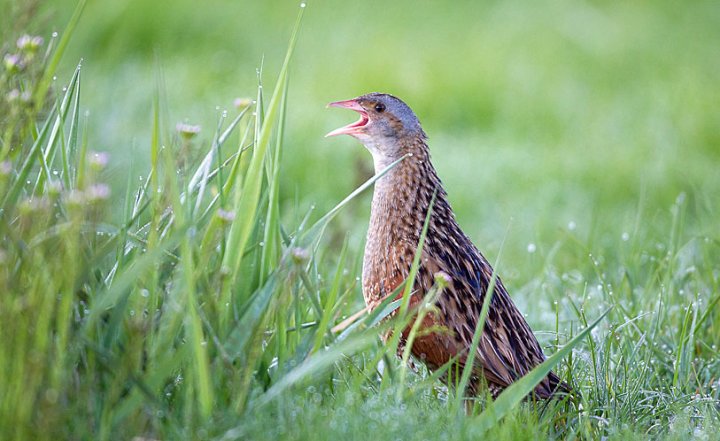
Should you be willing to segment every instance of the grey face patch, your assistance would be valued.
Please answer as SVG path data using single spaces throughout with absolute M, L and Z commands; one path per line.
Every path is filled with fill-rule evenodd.
M 409 106 L 397 97 L 387 94 L 374 92 L 359 97 L 358 101 L 367 109 L 370 120 L 373 124 L 368 128 L 371 136 L 391 138 L 397 138 L 418 136 L 425 137 L 425 135 L 416 116 Z M 378 104 L 382 106 L 376 110 Z

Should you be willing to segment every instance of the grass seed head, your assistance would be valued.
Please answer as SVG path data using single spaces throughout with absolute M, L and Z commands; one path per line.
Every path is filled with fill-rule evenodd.
M 3 59 L 3 64 L 6 71 L 11 75 L 16 74 L 24 70 L 25 66 L 21 56 L 17 54 L 6 54 Z
M 194 125 L 182 123 L 178 123 L 176 126 L 176 129 L 182 138 L 187 141 L 193 138 L 200 132 L 201 128 L 199 125 Z
M 306 263 L 310 258 L 310 254 L 307 249 L 297 247 L 293 249 L 292 254 L 292 259 L 295 264 L 300 265 Z
M 234 105 L 238 110 L 242 110 L 248 107 L 253 103 L 252 99 L 244 97 L 240 97 L 242 98 L 236 98 L 234 101 Z
M 26 34 L 22 36 L 17 40 L 16 44 L 19 50 L 25 53 L 32 54 L 36 53 L 39 48 L 43 45 L 44 41 L 43 37 L 37 36 L 31 36 Z

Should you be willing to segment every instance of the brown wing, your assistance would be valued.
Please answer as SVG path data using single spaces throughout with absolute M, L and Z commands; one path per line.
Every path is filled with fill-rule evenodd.
M 507 293 L 501 280 L 497 278 L 491 303 L 483 332 L 476 356 L 477 373 L 483 376 L 491 387 L 497 386 L 502 390 L 546 359 L 528 324 Z M 449 328 L 457 342 L 458 349 L 467 351 L 471 346 L 473 335 L 477 325 L 483 301 L 492 276 L 492 270 L 490 266 L 478 252 L 476 256 L 456 256 L 452 259 L 429 255 L 423 259 L 423 264 L 429 268 L 444 271 L 451 276 L 452 282 L 438 300 L 443 324 Z M 553 373 L 539 385 L 535 392 L 541 398 L 549 397 L 560 381 Z

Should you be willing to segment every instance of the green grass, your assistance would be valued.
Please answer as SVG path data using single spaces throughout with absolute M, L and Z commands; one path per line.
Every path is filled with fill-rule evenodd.
M 359 439 L 714 438 L 720 427 L 720 298 L 719 157 L 720 71 L 720 8 L 706 1 L 676 9 L 670 2 L 618 6 L 543 2 L 541 6 L 509 2 L 444 10 L 441 6 L 409 7 L 415 3 L 309 4 L 297 34 L 292 22 L 298 7 L 266 2 L 231 3 L 198 11 L 189 0 L 168 4 L 132 1 L 104 5 L 90 1 L 76 27 L 72 7 L 10 2 L 16 20 L 2 21 L 2 55 L 19 55 L 25 66 L 0 74 L 0 439 Z M 349 140 L 323 140 L 322 134 L 352 116 L 323 110 L 325 102 L 383 89 L 405 98 L 416 110 L 430 136 L 432 153 L 462 225 L 491 259 L 551 358 L 492 404 L 481 398 L 467 417 L 460 397 L 423 368 L 411 370 L 376 336 L 385 329 L 413 324 L 401 302 L 390 302 L 342 329 L 332 329 L 363 307 L 358 280 L 369 198 L 368 154 Z M 520 400 L 551 367 L 583 394 L 576 402 L 525 403 Z M 45 37 L 39 49 L 15 47 L 25 31 Z M 47 20 L 51 10 L 71 24 L 54 39 L 49 33 L 62 19 Z M 236 96 L 252 96 L 256 103 L 227 111 Z M 255 68 L 265 56 L 259 89 Z M 202 128 L 175 126 L 182 120 Z

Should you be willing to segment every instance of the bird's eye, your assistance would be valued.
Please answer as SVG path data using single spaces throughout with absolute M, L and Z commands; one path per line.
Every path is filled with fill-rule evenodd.
M 385 105 L 381 103 L 377 103 L 374 108 L 376 112 L 381 113 L 386 109 Z

